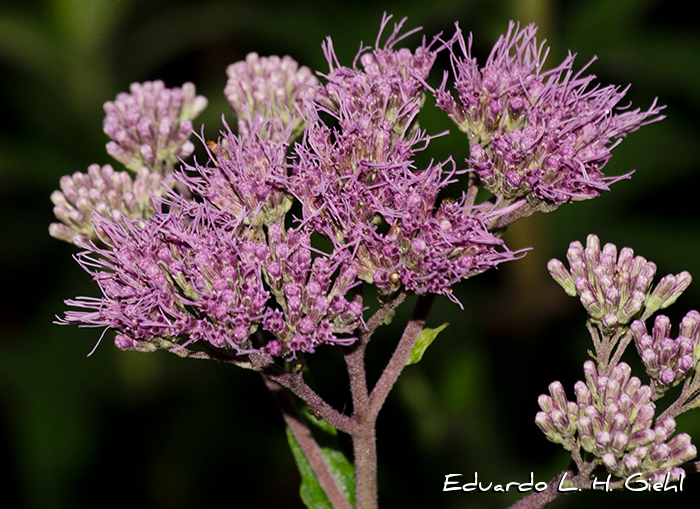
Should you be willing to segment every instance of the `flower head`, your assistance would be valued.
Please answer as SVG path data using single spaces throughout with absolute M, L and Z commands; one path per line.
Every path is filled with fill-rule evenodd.
M 392 17 L 384 15 L 374 48 L 361 48 L 352 68 L 341 66 L 334 52 L 332 41 L 329 37 L 323 46 L 330 69 L 326 76 L 328 83 L 318 91 L 317 100 L 338 118 L 344 131 L 355 130 L 366 131 L 378 128 L 378 138 L 372 141 L 378 154 L 391 151 L 391 147 L 405 139 L 410 140 L 417 126 L 415 118 L 425 99 L 425 82 L 439 50 L 433 48 L 436 38 L 429 45 L 424 38 L 421 45 L 413 53 L 408 48 L 393 49 L 397 43 L 420 29 L 415 29 L 404 34 L 400 33 L 406 20 L 397 23 L 385 42 L 381 44 L 382 34 Z M 359 60 L 363 69 L 358 69 L 355 64 Z
M 240 218 L 234 218 L 226 211 L 217 210 L 207 203 L 199 204 L 170 196 L 169 211 L 157 210 L 148 221 L 127 219 L 115 211 L 110 218 L 97 217 L 96 225 L 104 235 L 105 249 L 89 244 L 78 260 L 100 285 L 104 297 L 67 300 L 66 304 L 86 311 L 68 311 L 61 323 L 76 323 L 115 330 L 117 347 L 147 351 L 163 346 L 181 348 L 193 342 L 203 341 L 214 347 L 229 349 L 239 354 L 260 350 L 273 355 L 285 355 L 313 351 L 318 344 L 351 344 L 355 339 L 350 335 L 361 323 L 362 307 L 359 301 L 348 302 L 344 295 L 354 286 L 356 273 L 350 266 L 323 256 L 313 258 L 308 234 L 291 230 L 285 233 L 277 223 L 270 225 L 268 239 L 263 238 Z M 263 330 L 273 333 L 272 340 L 257 333 Z M 332 277 L 337 269 L 339 273 L 331 286 Z
M 585 361 L 584 366 L 585 382 L 579 381 L 575 384 L 576 402 L 569 402 L 559 381 L 550 384 L 550 395 L 541 395 L 538 400 L 541 410 L 534 419 L 549 440 L 563 444 L 569 451 L 579 446 L 597 458 L 597 462 L 618 478 L 626 478 L 635 473 L 641 473 L 648 479 L 657 482 L 667 474 L 676 481 L 683 473 L 679 465 L 695 457 L 697 452 L 688 435 L 681 433 L 671 438 L 676 426 L 674 419 L 666 418 L 654 421 L 655 405 L 651 402 L 652 391 L 649 386 L 642 385 L 638 378 L 630 376 L 631 368 L 622 362 L 612 370 L 609 376 L 600 376 L 593 361 Z
M 78 255 L 78 260 L 99 284 L 104 296 L 98 299 L 84 298 L 67 301 L 68 305 L 84 308 L 89 311 L 67 311 L 65 321 L 109 328 L 118 332 L 118 344 L 128 344 L 126 340 L 157 343 L 162 337 L 177 341 L 205 341 L 216 347 L 227 347 L 240 352 L 253 348 L 250 337 L 266 314 L 266 304 L 270 294 L 262 286 L 262 266 L 268 255 L 267 246 L 238 236 L 241 227 L 226 227 L 216 223 L 216 218 L 202 211 L 200 217 L 190 217 L 180 208 L 165 214 L 157 211 L 148 222 L 138 222 L 121 218 L 114 214 L 114 219 L 98 218 L 97 224 L 105 233 L 106 249 L 90 246 L 89 250 Z
M 270 314 L 264 325 L 266 329 L 273 333 L 285 347 L 293 352 L 313 352 L 316 346 L 325 343 L 349 345 L 355 338 L 346 336 L 361 325 L 363 307 L 360 300 L 347 301 L 346 293 L 357 284 L 357 271 L 353 266 L 346 250 L 336 249 L 329 255 L 319 253 L 313 258 L 310 235 L 302 229 L 289 229 L 285 231 L 279 224 L 275 223 L 268 226 L 268 240 L 270 248 L 270 260 L 266 265 L 265 276 L 272 292 L 280 307 Z
M 273 119 L 272 124 L 266 126 L 264 135 L 279 141 L 289 142 L 298 136 L 304 128 L 302 117 L 297 110 L 303 108 L 304 101 L 313 100 L 318 81 L 307 67 L 301 66 L 289 56 L 280 57 L 276 56 L 262 57 L 253 52 L 248 54 L 245 60 L 229 65 L 227 69 L 228 80 L 224 92 L 238 119 L 238 131 L 240 135 L 247 135 L 250 130 L 250 122 L 255 121 L 256 113 L 267 119 Z
M 114 102 L 108 102 L 104 104 L 105 116 L 103 130 L 112 140 L 107 145 L 107 152 L 129 169 L 134 171 L 143 166 L 162 174 L 169 173 L 179 158 L 186 158 L 193 152 L 194 146 L 189 140 L 192 130 L 192 120 L 198 116 L 208 103 L 205 97 L 196 95 L 195 86 L 191 83 L 186 83 L 180 88 L 167 89 L 162 81 L 133 83 L 130 88 L 130 94 L 120 92 Z
M 567 253 L 570 269 L 566 268 L 563 263 L 555 259 L 549 261 L 548 268 L 552 276 L 565 290 L 571 296 L 579 296 L 590 317 L 610 329 L 629 323 L 637 317 L 644 320 L 660 309 L 668 307 L 683 293 L 693 279 L 687 272 L 666 276 L 652 289 L 652 284 L 656 269 L 656 265 L 640 256 L 635 257 L 632 249 L 627 247 L 620 250 L 619 257 L 615 244 L 606 244 L 601 251 L 599 237 L 589 234 L 585 249 L 579 241 L 572 242 Z
M 651 334 L 647 334 L 645 323 L 636 320 L 630 327 L 640 356 L 652 383 L 652 388 L 659 395 L 681 382 L 700 359 L 700 313 L 691 310 L 682 320 L 678 337 L 673 340 L 670 336 L 671 322 L 665 315 L 657 315 Z
M 257 117 L 251 123 L 246 134 L 234 135 L 226 124 L 217 143 L 209 143 L 209 162 L 205 167 L 196 161 L 193 165 L 185 164 L 183 171 L 176 172 L 175 177 L 214 206 L 249 224 L 269 224 L 282 220 L 292 204 L 291 195 L 286 192 L 287 179 L 286 144 L 267 137 L 270 121 L 262 121 L 262 117 Z M 185 170 L 194 175 L 190 176 Z
M 436 92 L 437 103 L 469 138 L 471 149 L 469 162 L 487 188 L 510 203 L 525 197 L 536 210 L 551 211 L 563 203 L 596 197 L 612 183 L 629 176 L 607 177 L 601 171 L 611 156 L 610 151 L 624 137 L 641 126 L 661 119 L 656 101 L 647 111 L 624 111 L 618 106 L 628 88 L 593 85 L 594 76 L 584 74 L 586 66 L 576 73 L 573 69 L 574 55 L 570 54 L 559 66 L 545 72 L 544 65 L 548 50 L 536 41 L 536 26 L 529 25 L 523 29 L 511 22 L 507 34 L 498 40 L 484 66 L 480 68 L 471 53 L 471 35 L 467 44 L 459 30 L 455 38 L 464 56 L 452 54 L 456 100 L 447 89 L 447 73 L 441 87 Z
M 362 48 L 357 57 L 364 69 L 340 67 L 329 40 L 324 47 L 331 70 L 327 76 L 328 82 L 318 91 L 319 103 L 311 113 L 304 144 L 296 147 L 296 159 L 292 167 L 290 190 L 302 203 L 304 219 L 311 227 L 344 244 L 354 253 L 358 277 L 377 286 L 382 295 L 390 294 L 403 285 L 407 290 L 450 294 L 450 286 L 461 279 L 478 273 L 514 257 L 501 241 L 488 232 L 491 212 L 486 207 L 472 207 L 465 198 L 437 203 L 438 194 L 460 174 L 450 163 L 434 164 L 423 170 L 416 169 L 413 160 L 415 153 L 425 148 L 432 138 L 417 127 L 416 116 L 424 98 L 426 78 L 437 53 L 426 41 L 414 52 L 393 48 L 404 36 L 399 35 L 403 22 L 397 24 L 383 47 L 379 46 L 382 32 L 390 18 L 384 18 L 375 49 Z M 319 111 L 330 112 L 337 120 L 337 126 L 330 127 L 320 119 Z
M 154 209 L 152 198 L 162 196 L 164 189 L 160 174 L 150 172 L 145 166 L 137 170 L 134 180 L 128 172 L 115 172 L 110 165 L 101 166 L 94 164 L 89 167 L 87 173 L 76 172 L 71 176 L 64 176 L 60 181 L 61 190 L 52 192 L 51 199 L 54 204 L 54 213 L 61 222 L 50 224 L 49 232 L 54 237 L 83 247 L 90 241 L 96 241 L 100 235 L 94 228 L 93 218 L 95 214 L 107 217 L 114 211 L 119 211 L 131 218 L 139 217 L 144 218 L 150 216 Z

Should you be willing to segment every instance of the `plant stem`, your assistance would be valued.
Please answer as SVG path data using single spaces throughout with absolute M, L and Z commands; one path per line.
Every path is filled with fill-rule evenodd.
M 357 429 L 358 424 L 354 418 L 345 415 L 335 409 L 324 400 L 305 383 L 301 371 L 292 374 L 286 371 L 272 361 L 270 357 L 262 354 L 251 353 L 250 358 L 255 370 L 260 372 L 268 378 L 288 389 L 306 403 L 330 425 L 340 431 L 351 434 Z
M 282 413 L 285 422 L 294 436 L 319 483 L 332 505 L 334 509 L 352 509 L 348 501 L 336 482 L 323 457 L 320 449 L 309 429 L 303 421 L 286 389 L 278 383 L 263 375 L 264 380 L 268 388 L 275 399 Z
M 373 415 L 377 414 L 383 405 L 388 395 L 406 364 L 412 350 L 424 326 L 428 314 L 430 310 L 435 297 L 434 294 L 420 295 L 417 302 L 412 316 L 406 327 L 395 351 L 372 392 L 369 399 L 370 410 Z
M 400 291 L 382 305 L 366 323 L 366 329 L 359 337 L 360 343 L 367 345 L 375 330 L 380 326 L 384 324 L 398 306 L 404 301 L 407 296 L 407 292 Z
M 691 378 L 687 378 L 682 389 L 681 393 L 675 401 L 659 415 L 656 419 L 657 422 L 667 417 L 674 418 L 678 415 L 685 412 L 692 406 L 692 401 L 689 406 L 687 403 L 689 398 L 698 388 L 695 383 L 695 377 Z
M 353 417 L 357 425 L 354 431 L 350 433 L 353 443 L 356 483 L 356 509 L 374 509 L 378 508 L 377 475 L 376 422 L 379 412 L 403 368 L 423 327 L 435 295 L 419 296 L 414 312 L 404 331 L 395 351 L 370 396 L 368 396 L 364 358 L 367 345 L 375 329 L 383 323 L 396 306 L 405 300 L 406 293 L 401 293 L 383 305 L 368 322 L 368 331 L 362 335 L 357 344 L 344 350 L 353 400 Z
M 355 483 L 356 509 L 376 509 L 378 505 L 377 472 L 377 458 L 375 429 L 376 417 L 368 416 L 368 420 L 358 422 L 359 425 L 357 431 L 352 434 L 355 474 Z
M 616 350 L 612 358 L 608 364 L 609 366 L 616 367 L 620 360 L 624 352 L 631 341 L 632 337 L 631 331 L 627 328 L 625 328 L 621 339 L 617 339 L 613 338 L 613 344 L 618 341 Z M 619 332 L 614 336 L 619 336 L 620 332 Z
M 357 509 L 373 509 L 377 507 L 377 463 L 375 429 L 376 415 L 372 415 L 369 411 L 369 401 L 364 363 L 367 342 L 371 336 L 366 336 L 361 340 L 344 350 L 348 372 L 353 405 L 353 417 L 358 425 L 352 434 L 355 473 L 356 505 Z

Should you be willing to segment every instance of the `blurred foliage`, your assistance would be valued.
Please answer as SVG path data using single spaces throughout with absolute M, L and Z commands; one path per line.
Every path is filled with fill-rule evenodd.
M 534 216 L 515 225 L 505 238 L 513 249 L 533 246 L 526 258 L 463 284 L 456 290 L 465 310 L 439 299 L 428 326 L 451 323 L 418 365 L 408 367 L 379 419 L 380 501 L 384 507 L 504 507 L 518 499 L 518 494 L 441 492 L 445 474 L 458 473 L 494 482 L 549 480 L 568 463 L 561 447 L 547 442 L 534 423 L 537 397 L 556 378 L 570 391 L 581 375 L 588 345 L 582 309 L 548 278 L 546 260 L 564 256 L 568 243 L 595 231 L 603 241 L 629 247 L 658 264 L 660 275 L 686 270 L 700 276 L 700 223 L 697 205 L 700 96 L 700 37 L 697 13 L 662 0 L 463 0 L 319 2 L 151 0 L 3 0 L 0 11 L 0 209 L 4 222 L 0 252 L 0 271 L 6 286 L 0 307 L 0 489 L 0 507 L 34 509 L 127 506 L 131 508 L 180 508 L 219 505 L 247 507 L 299 507 L 299 477 L 285 440 L 283 422 L 258 375 L 223 365 L 180 359 L 163 352 L 149 355 L 116 351 L 108 334 L 94 355 L 86 359 L 101 331 L 54 326 L 52 317 L 63 312 L 63 299 L 97 291 L 71 257 L 72 248 L 47 236 L 52 214 L 49 196 L 61 175 L 85 170 L 91 163 L 112 163 L 105 152 L 101 105 L 135 81 L 163 79 L 169 87 L 192 81 L 211 104 L 200 119 L 214 138 L 224 113 L 231 119 L 223 94 L 226 66 L 249 53 L 288 54 L 313 69 L 327 69 L 319 43 L 330 34 L 341 62 L 350 64 L 361 41 L 373 43 L 383 10 L 409 18 L 408 27 L 423 25 L 425 34 L 453 33 L 455 19 L 464 31 L 474 31 L 474 50 L 484 58 L 510 18 L 537 23 L 552 46 L 551 63 L 575 50 L 580 66 L 596 55 L 600 58 L 590 69 L 605 83 L 633 84 L 628 97 L 643 109 L 658 95 L 668 118 L 634 133 L 616 149 L 605 173 L 620 174 L 636 168 L 634 177 L 595 200 L 563 207 L 554 214 Z M 681 494 L 584 493 L 557 500 L 551 507 L 612 506 L 632 500 L 640 507 L 697 496 L 700 477 L 692 476 Z M 309 358 L 320 390 L 338 409 L 350 404 L 346 393 L 328 388 L 346 386 L 341 360 L 328 348 Z M 370 348 L 371 379 L 388 357 L 410 310 L 410 302 Z M 434 140 L 431 155 L 463 161 L 467 145 L 459 134 Z M 700 286 L 696 282 L 668 313 L 676 324 L 688 309 L 700 307 Z M 422 124 L 433 134 L 451 127 L 443 114 L 426 108 Z M 679 419 L 679 427 L 700 442 L 700 414 Z M 443 53 L 438 64 L 449 64 Z

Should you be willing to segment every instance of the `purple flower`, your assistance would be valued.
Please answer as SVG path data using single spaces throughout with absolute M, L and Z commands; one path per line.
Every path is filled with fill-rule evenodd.
M 313 351 L 318 344 L 350 344 L 356 339 L 350 335 L 362 322 L 362 307 L 359 301 L 348 302 L 344 296 L 356 283 L 356 272 L 346 259 L 312 254 L 309 235 L 296 229 L 285 232 L 275 223 L 269 226 L 267 237 L 224 211 L 171 196 L 168 203 L 169 211 L 157 210 L 148 221 L 134 221 L 114 211 L 111 218 L 98 217 L 95 221 L 106 247 L 101 248 L 89 243 L 86 251 L 78 255 L 78 261 L 101 287 L 102 298 L 83 297 L 65 302 L 84 311 L 68 311 L 59 323 L 74 323 L 116 330 L 118 347 L 148 351 L 163 346 L 179 348 L 194 342 L 203 341 L 217 348 L 231 349 L 238 354 L 261 350 L 274 355 L 286 355 Z M 268 330 L 274 337 L 268 340 L 256 332 Z
M 305 101 L 313 99 L 318 81 L 307 67 L 298 65 L 296 61 L 288 56 L 259 57 L 257 53 L 249 53 L 245 60 L 229 65 L 227 69 L 228 80 L 224 92 L 238 119 L 238 131 L 240 135 L 247 135 L 250 130 L 250 123 L 255 121 L 256 113 L 267 119 L 273 119 L 270 124 L 266 124 L 262 137 L 288 142 L 296 138 L 304 130 L 304 123 L 298 109 L 302 109 Z
M 382 46 L 380 42 L 384 31 L 392 17 L 384 15 L 374 49 L 366 47 L 360 49 L 352 68 L 341 66 L 334 52 L 331 37 L 322 45 L 331 71 L 325 76 L 328 82 L 318 91 L 317 100 L 339 119 L 343 131 L 357 130 L 367 132 L 373 127 L 377 129 L 376 136 L 369 144 L 375 146 L 374 150 L 363 145 L 359 150 L 380 155 L 391 150 L 396 143 L 406 139 L 409 143 L 417 127 L 415 118 L 425 99 L 425 82 L 439 50 L 432 49 L 438 38 L 427 44 L 425 38 L 414 53 L 406 48 L 394 49 L 396 44 L 421 28 L 399 35 L 407 18 L 394 25 L 394 29 Z M 359 60 L 362 66 L 362 71 L 354 65 Z
M 501 241 L 487 231 L 494 216 L 487 207 L 472 207 L 464 197 L 437 204 L 438 194 L 460 174 L 448 163 L 432 164 L 425 170 L 416 169 L 413 160 L 415 153 L 425 148 L 432 138 L 417 128 L 415 117 L 424 99 L 425 82 L 436 53 L 426 41 L 413 53 L 405 49 L 396 50 L 392 47 L 405 36 L 399 36 L 403 21 L 395 27 L 382 49 L 363 48 L 356 58 L 365 69 L 341 67 L 335 58 L 330 38 L 324 48 L 331 68 L 327 83 L 320 89 L 318 111 L 311 110 L 303 145 L 296 145 L 296 159 L 292 166 L 290 190 L 302 203 L 304 222 L 311 228 L 337 240 L 353 252 L 358 275 L 362 280 L 376 284 L 381 294 L 390 294 L 402 285 L 408 290 L 452 295 L 449 287 L 461 279 L 476 274 L 514 257 Z M 338 126 L 330 127 L 320 119 L 319 111 L 326 111 L 335 116 Z M 390 18 L 384 18 L 377 42 L 378 47 L 381 34 Z
M 194 192 L 198 194 L 216 207 L 249 224 L 263 224 L 267 225 L 284 220 L 284 216 L 291 206 L 293 198 L 286 191 L 287 179 L 286 144 L 266 137 L 271 120 L 263 121 L 259 116 L 250 123 L 246 134 L 235 136 L 227 125 L 217 143 L 209 143 L 209 161 L 205 167 L 196 162 L 192 165 L 185 164 L 183 170 L 175 173 L 175 178 L 183 182 Z M 189 170 L 194 176 L 188 175 L 185 170 Z
M 208 103 L 204 96 L 196 96 L 195 87 L 192 83 L 186 83 L 180 88 L 167 89 L 161 81 L 133 83 L 130 88 L 130 94 L 120 93 L 114 102 L 108 102 L 104 104 L 105 116 L 103 130 L 112 140 L 107 145 L 107 152 L 129 169 L 134 171 L 143 166 L 162 174 L 170 173 L 178 159 L 188 157 L 195 148 L 189 140 L 192 130 L 192 120 L 198 116 Z
M 152 198 L 162 196 L 165 189 L 159 174 L 150 172 L 144 166 L 138 170 L 134 180 L 128 172 L 115 172 L 110 165 L 101 166 L 94 164 L 88 168 L 87 173 L 76 172 L 71 176 L 63 176 L 60 181 L 61 190 L 52 192 L 51 199 L 54 204 L 54 213 L 61 223 L 51 223 L 49 233 L 54 237 L 84 247 L 91 241 L 98 240 L 99 233 L 95 233 L 93 219 L 95 214 L 110 218 L 112 211 L 121 211 L 125 216 L 133 218 L 148 218 L 154 209 Z
M 268 312 L 266 306 L 269 296 L 262 283 L 262 267 L 269 254 L 265 244 L 246 238 L 242 225 L 225 226 L 209 211 L 201 210 L 198 217 L 191 217 L 178 207 L 167 213 L 156 212 L 149 221 L 138 222 L 115 216 L 113 220 L 98 218 L 96 223 L 105 234 L 105 249 L 91 245 L 88 251 L 78 254 L 78 261 L 97 281 L 104 296 L 100 298 L 80 298 L 65 302 L 71 306 L 83 308 L 88 311 L 67 311 L 63 323 L 76 323 L 112 329 L 119 333 L 118 344 L 125 345 L 130 341 L 155 342 L 164 338 L 184 344 L 195 341 L 205 341 L 216 347 L 230 348 L 240 353 L 256 347 L 250 337 Z
M 601 171 L 611 156 L 610 151 L 624 137 L 641 126 L 662 119 L 655 101 L 647 111 L 626 111 L 618 105 L 628 90 L 611 85 L 604 87 L 593 83 L 594 76 L 584 74 L 586 66 L 576 73 L 573 69 L 574 55 L 570 54 L 559 66 L 547 71 L 542 70 L 549 49 L 535 40 L 536 26 L 530 25 L 522 29 L 511 21 L 507 34 L 499 39 L 483 67 L 479 67 L 471 52 L 471 35 L 466 43 L 459 29 L 452 42 L 457 42 L 463 56 L 452 53 L 456 99 L 447 89 L 447 72 L 441 87 L 435 92 L 437 103 L 469 138 L 471 150 L 469 162 L 487 188 L 496 195 L 505 198 L 504 206 L 526 197 L 534 209 L 551 211 L 563 203 L 596 197 L 612 183 L 630 176 L 606 177 Z
M 269 224 L 267 233 L 270 250 L 270 259 L 265 268 L 265 279 L 280 308 L 269 315 L 264 326 L 293 351 L 313 352 L 316 346 L 323 343 L 347 345 L 353 343 L 356 338 L 347 336 L 361 324 L 363 308 L 359 300 L 348 301 L 345 296 L 348 291 L 357 284 L 357 271 L 353 266 L 346 250 L 336 249 L 329 256 L 319 253 L 314 257 L 309 234 L 302 229 L 289 229 L 285 231 L 278 223 Z

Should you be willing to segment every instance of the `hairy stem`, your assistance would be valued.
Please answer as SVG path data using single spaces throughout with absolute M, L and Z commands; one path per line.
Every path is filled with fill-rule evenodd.
M 370 410 L 373 415 L 377 414 L 383 405 L 388 395 L 406 364 L 407 361 L 420 333 L 423 329 L 427 316 L 430 310 L 435 297 L 434 294 L 420 295 L 417 302 L 412 316 L 406 327 L 395 351 L 372 392 L 369 399 Z
M 288 389 L 306 403 L 329 424 L 340 431 L 350 434 L 357 429 L 357 422 L 354 418 L 347 416 L 336 410 L 324 400 L 304 382 L 301 371 L 290 373 L 286 371 L 272 361 L 271 357 L 262 354 L 252 353 L 250 357 L 254 370 L 260 372 L 267 377 Z
M 371 397 L 368 394 L 365 365 L 366 346 L 375 330 L 389 318 L 394 310 L 406 297 L 406 292 L 400 292 L 391 299 L 385 302 L 367 323 L 367 329 L 358 342 L 350 347 L 343 349 L 347 366 L 353 402 L 353 416 L 357 427 L 350 433 L 353 443 L 356 483 L 356 509 L 376 509 L 378 503 L 377 480 L 376 421 L 380 409 L 403 368 L 424 324 L 434 298 L 433 295 L 419 297 L 413 316 L 407 325 L 394 353 L 373 391 Z
M 678 415 L 690 409 L 693 405 L 693 401 L 688 401 L 691 396 L 699 389 L 695 382 L 697 375 L 692 378 L 686 378 L 681 393 L 675 401 L 661 414 L 657 417 L 656 421 L 660 421 L 662 419 L 667 417 L 674 418 Z
M 366 329 L 360 335 L 358 339 L 361 343 L 366 345 L 371 338 L 375 330 L 389 319 L 396 308 L 404 301 L 408 294 L 404 291 L 399 291 L 388 300 L 383 303 L 380 307 L 366 323 Z
M 319 483 L 332 505 L 334 509 L 352 509 L 348 501 L 336 482 L 323 457 L 320 449 L 309 429 L 303 421 L 286 389 L 278 383 L 263 375 L 266 385 L 275 399 L 282 413 L 284 420 L 300 447 L 306 459 L 314 472 Z
M 375 427 L 376 421 L 376 416 L 360 421 L 358 418 L 359 424 L 358 429 L 352 434 L 356 487 L 356 509 L 376 509 L 378 505 L 377 472 L 377 457 Z
M 479 180 L 478 176 L 475 171 L 469 173 L 468 189 L 466 195 L 465 206 L 474 206 L 475 202 L 479 188 Z
M 355 344 L 343 349 L 347 366 L 353 405 L 353 417 L 357 423 L 355 431 L 351 434 L 353 445 L 356 491 L 356 508 L 361 509 L 377 508 L 377 482 L 376 477 L 377 463 L 375 433 L 375 427 L 376 417 L 369 414 L 368 395 L 364 359 L 367 341 L 359 341 Z
M 624 334 L 617 344 L 617 347 L 614 354 L 612 358 L 609 362 L 609 366 L 615 367 L 620 361 L 622 355 L 631 341 L 632 337 L 631 331 L 626 328 L 622 331 L 615 334 L 618 336 L 621 334 Z M 615 340 L 613 337 L 613 343 Z
M 179 356 L 216 360 L 259 372 L 268 378 L 288 389 L 308 405 L 323 419 L 336 429 L 349 434 L 356 426 L 355 420 L 351 417 L 347 416 L 333 408 L 304 382 L 301 371 L 290 373 L 275 363 L 271 356 L 257 352 L 246 355 L 234 355 L 205 344 L 203 347 L 205 352 L 195 352 L 185 349 L 181 349 L 176 352 Z

